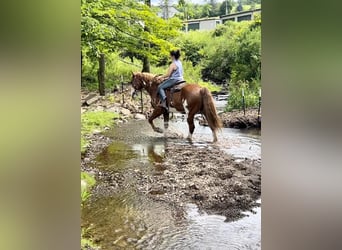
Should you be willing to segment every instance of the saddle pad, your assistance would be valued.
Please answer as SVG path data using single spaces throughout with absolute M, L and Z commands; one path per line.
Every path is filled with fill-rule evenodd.
M 175 83 L 175 86 L 183 83 L 186 83 L 186 81 L 184 80 L 180 81 L 179 81 Z
M 183 80 L 179 85 L 178 82 L 176 86 L 175 84 L 175 86 L 171 88 L 171 92 L 174 93 L 180 91 L 186 84 L 185 80 L 184 82 Z

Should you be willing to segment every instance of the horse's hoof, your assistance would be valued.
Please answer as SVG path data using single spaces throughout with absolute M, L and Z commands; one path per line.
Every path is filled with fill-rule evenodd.
M 163 130 L 160 128 L 155 128 L 154 131 L 158 133 L 163 133 Z

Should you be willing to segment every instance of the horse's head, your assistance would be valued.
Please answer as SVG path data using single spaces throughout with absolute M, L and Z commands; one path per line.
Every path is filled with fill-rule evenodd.
M 132 72 L 132 78 L 131 83 L 134 90 L 132 94 L 132 98 L 134 98 L 137 94 L 137 92 L 143 89 L 146 85 L 146 83 L 142 74 L 143 73 L 135 72 L 137 73 Z
M 137 92 L 143 89 L 146 89 L 148 92 L 150 89 L 152 84 L 153 85 L 155 81 L 155 75 L 149 73 L 145 73 L 135 72 L 137 73 L 132 72 L 132 78 L 131 83 L 134 90 L 132 94 L 132 99 L 137 93 Z

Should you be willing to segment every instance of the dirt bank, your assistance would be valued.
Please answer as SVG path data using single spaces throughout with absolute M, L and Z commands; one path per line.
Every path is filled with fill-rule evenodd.
M 215 146 L 201 147 L 168 141 L 166 145 L 165 154 L 165 160 L 161 163 L 155 163 L 155 173 L 148 178 L 144 178 L 144 172 L 139 177 L 139 190 L 144 190 L 150 198 L 166 202 L 173 205 L 180 206 L 188 202 L 195 203 L 204 211 L 210 214 L 218 214 L 226 216 L 227 221 L 235 220 L 243 216 L 242 211 L 250 210 L 257 205 L 256 200 L 260 197 L 261 189 L 261 165 L 260 160 L 245 160 L 238 162 Z
M 260 128 L 261 126 L 261 117 L 262 116 L 258 117 L 258 110 L 256 109 L 248 109 L 250 110 L 246 110 L 245 116 L 243 112 L 244 111 L 234 111 L 222 113 L 219 115 L 223 123 L 224 128 L 225 127 L 234 128 L 241 128 L 239 129 L 246 128 Z
M 136 114 L 142 113 L 145 117 L 151 113 L 150 97 L 143 93 L 143 110 L 141 107 L 141 100 L 140 96 L 133 99 L 131 95 L 132 89 L 130 86 L 125 87 L 123 92 L 119 91 L 112 93 L 107 93 L 106 96 L 101 96 L 96 92 L 90 92 L 86 90 L 81 90 L 81 113 L 89 111 L 108 111 L 113 112 L 120 113 L 126 117 L 124 118 L 134 118 Z M 88 106 L 85 102 L 86 99 L 91 96 L 95 96 L 96 101 Z

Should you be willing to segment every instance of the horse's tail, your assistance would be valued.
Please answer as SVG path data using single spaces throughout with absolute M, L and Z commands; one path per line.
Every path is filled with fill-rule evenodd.
M 217 114 L 216 110 L 212 96 L 210 92 L 207 88 L 203 87 L 200 91 L 202 98 L 202 109 L 203 113 L 207 120 L 209 126 L 214 132 L 222 127 L 222 123 L 221 120 Z

